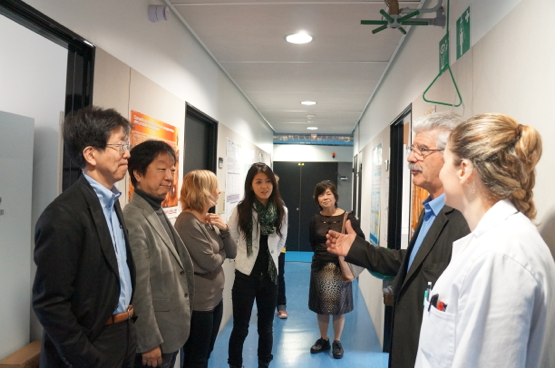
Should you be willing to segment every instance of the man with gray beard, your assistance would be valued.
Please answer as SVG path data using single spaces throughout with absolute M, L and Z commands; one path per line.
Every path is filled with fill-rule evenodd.
M 428 191 L 430 196 L 423 202 L 424 210 L 420 215 L 418 225 L 407 249 L 394 250 L 370 245 L 363 239 L 357 238 L 348 221 L 346 225 L 347 234 L 340 234 L 331 230 L 328 234 L 328 252 L 345 256 L 347 261 L 365 267 L 371 271 L 396 277 L 392 283 L 394 298 L 391 349 L 389 359 L 389 368 L 413 368 L 415 362 L 423 313 L 423 298 L 429 282 L 433 285 L 450 262 L 453 242 L 469 233 L 468 225 L 460 212 L 444 204 L 444 192 L 442 183 L 439 178 L 439 173 L 443 165 L 443 151 L 450 133 L 463 119 L 455 113 L 433 113 L 422 118 L 413 124 L 414 137 L 413 143 L 408 149 L 408 166 L 411 172 L 413 184 Z

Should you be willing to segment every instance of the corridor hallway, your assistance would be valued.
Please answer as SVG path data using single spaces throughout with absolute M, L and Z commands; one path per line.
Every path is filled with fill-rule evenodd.
M 380 345 L 365 304 L 358 287 L 358 281 L 353 282 L 354 310 L 346 315 L 346 322 L 342 337 L 342 343 L 344 350 L 344 359 L 333 359 L 331 350 L 317 354 L 310 354 L 309 349 L 319 337 L 316 315 L 308 309 L 308 289 L 309 285 L 311 252 L 286 252 L 285 274 L 289 319 L 279 319 L 276 314 L 274 322 L 274 340 L 273 351 L 274 359 L 269 366 L 273 368 L 331 368 L 335 367 L 358 368 L 387 368 L 388 354 L 382 353 Z M 232 318 L 224 327 L 218 337 L 209 364 L 209 368 L 227 368 L 228 343 L 232 327 Z M 256 304 L 251 316 L 249 334 L 244 344 L 243 356 L 245 368 L 257 368 L 257 357 Z M 332 322 L 327 333 L 333 338 Z

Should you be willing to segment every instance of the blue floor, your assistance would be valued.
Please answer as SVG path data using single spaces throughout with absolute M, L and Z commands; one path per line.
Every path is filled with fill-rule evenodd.
M 276 317 L 274 321 L 274 340 L 273 351 L 274 359 L 270 366 L 276 368 L 346 367 L 351 368 L 363 367 L 386 368 L 388 360 L 388 353 L 382 353 L 377 336 L 358 287 L 358 282 L 353 283 L 354 302 L 355 307 L 353 312 L 346 314 L 346 322 L 342 337 L 342 344 L 345 352 L 343 359 L 335 360 L 330 351 L 317 354 L 310 354 L 309 349 L 319 337 L 316 315 L 308 309 L 308 291 L 310 272 L 310 263 L 311 252 L 287 252 L 285 270 L 286 286 L 289 318 L 283 320 Z M 227 367 L 227 359 L 228 343 L 232 327 L 232 319 L 230 319 L 219 335 L 209 363 L 209 368 L 222 368 Z M 250 325 L 249 334 L 245 342 L 243 356 L 245 368 L 257 368 L 257 349 L 256 310 L 253 310 Z M 328 334 L 333 337 L 333 330 L 331 320 Z M 297 260 L 292 263 L 291 259 Z

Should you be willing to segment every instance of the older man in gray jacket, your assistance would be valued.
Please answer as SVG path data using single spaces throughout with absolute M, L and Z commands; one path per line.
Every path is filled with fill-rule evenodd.
M 175 151 L 163 141 L 146 141 L 134 147 L 127 167 L 135 190 L 131 201 L 124 209 L 124 216 L 129 232 L 130 245 L 135 261 L 137 278 L 133 304 L 138 318 L 135 324 L 138 346 L 135 367 L 144 366 L 170 368 L 174 366 L 177 354 L 189 337 L 191 312 L 192 314 L 194 287 L 193 283 L 194 273 L 190 256 L 181 239 L 164 213 L 161 204 L 172 187 L 176 160 Z

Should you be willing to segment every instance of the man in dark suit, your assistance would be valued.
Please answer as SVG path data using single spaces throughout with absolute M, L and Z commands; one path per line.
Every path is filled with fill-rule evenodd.
M 414 368 L 417 351 L 423 312 L 424 295 L 429 281 L 433 285 L 450 262 L 453 242 L 469 233 L 468 225 L 460 212 L 444 204 L 443 186 L 439 178 L 439 173 L 443 165 L 443 151 L 450 133 L 463 119 L 455 113 L 435 113 L 426 116 L 415 123 L 413 129 L 415 136 L 407 159 L 411 171 L 413 184 L 427 190 L 430 195 L 424 202 L 424 209 L 420 216 L 418 225 L 407 249 L 393 250 L 382 247 L 374 247 L 356 236 L 349 223 L 345 224 L 349 235 L 342 235 L 332 231 L 328 236 L 328 251 L 345 256 L 347 261 L 367 268 L 371 271 L 387 275 L 396 276 L 392 284 L 394 297 L 392 342 L 389 363 L 390 368 Z
M 135 367 L 148 367 L 173 368 L 178 351 L 187 341 L 190 331 L 194 292 L 194 268 L 188 251 L 179 235 L 165 214 L 161 205 L 172 187 L 176 161 L 176 155 L 172 147 L 163 141 L 149 140 L 137 145 L 132 149 L 128 170 L 135 190 L 131 201 L 124 209 L 124 216 L 130 232 L 131 246 L 137 270 L 137 283 L 133 304 L 140 317 L 135 324 L 138 346 Z
M 71 158 L 81 167 L 83 175 L 45 209 L 36 224 L 34 257 L 37 267 L 33 288 L 33 308 L 44 329 L 39 367 L 132 367 L 136 349 L 136 340 L 132 325 L 134 308 L 130 305 L 135 279 L 135 271 L 122 212 L 118 200 L 121 193 L 113 184 L 125 177 L 129 155 L 129 122 L 114 110 L 105 110 L 95 107 L 87 107 L 66 118 L 63 127 L 64 144 Z

